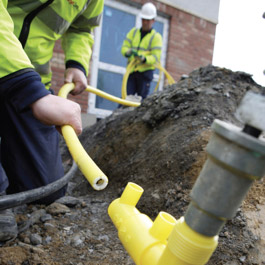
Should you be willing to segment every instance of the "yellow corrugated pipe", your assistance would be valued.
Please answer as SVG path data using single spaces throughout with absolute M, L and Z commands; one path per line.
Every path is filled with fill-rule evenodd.
M 109 215 L 117 229 L 119 237 L 123 245 L 134 261 L 136 265 L 202 265 L 206 264 L 217 246 L 218 242 L 218 236 L 208 237 L 202 235 L 192 230 L 185 222 L 184 217 L 177 220 L 172 216 L 164 212 L 160 212 L 154 222 L 147 216 L 141 213 L 137 210 L 136 205 L 143 193 L 143 189 L 135 183 L 129 182 L 126 187 L 120 198 L 113 201 L 108 208 Z
M 108 183 L 108 179 L 106 176 L 89 156 L 82 146 L 73 128 L 69 125 L 65 125 L 61 127 L 62 133 L 66 143 L 73 158 L 76 163 L 83 174 L 89 182 L 92 187 L 96 190 L 101 190 L 106 187 Z M 66 98 L 69 92 L 74 89 L 74 83 L 66 84 L 59 90 L 58 96 Z

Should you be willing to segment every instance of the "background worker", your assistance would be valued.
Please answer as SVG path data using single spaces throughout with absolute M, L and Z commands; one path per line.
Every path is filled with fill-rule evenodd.
M 56 3 L 55 7 L 47 6 L 41 10 L 36 11 L 25 17 L 24 24 L 28 30 L 24 49 L 32 55 L 30 61 L 17 38 L 13 32 L 13 23 L 6 9 L 7 1 L 0 0 L 0 55 L 2 62 L 0 66 L 0 117 L 1 161 L 6 174 L 0 169 L 0 195 L 5 193 L 10 194 L 33 189 L 46 185 L 60 178 L 64 175 L 58 141 L 58 134 L 55 127 L 67 124 L 72 126 L 78 135 L 82 130 L 80 106 L 72 101 L 54 96 L 46 89 L 42 82 L 49 88 L 49 82 L 45 82 L 51 77 L 49 70 L 49 60 L 52 56 L 52 51 L 55 40 L 61 37 L 61 33 L 65 32 L 64 44 L 66 55 L 66 82 L 73 82 L 78 83 L 80 74 L 76 74 L 76 68 L 84 75 L 83 70 L 88 71 L 88 63 L 91 53 L 91 47 L 93 40 L 90 31 L 98 22 L 103 6 L 103 1 L 90 1 L 87 6 L 87 1 L 78 1 L 79 6 L 72 1 L 48 1 L 47 3 Z M 13 213 L 8 209 L 0 212 L 0 241 L 5 241 L 17 237 L 17 227 Z M 23 5 L 24 1 L 15 1 L 19 4 L 13 10 L 13 17 L 16 22 L 16 15 L 23 12 L 28 11 L 33 3 L 36 9 L 41 1 L 26 1 L 28 5 Z M 64 188 L 38 201 L 40 203 L 48 204 L 61 197 L 66 193 Z M 56 13 L 57 7 L 66 14 L 75 14 L 75 22 L 71 25 Z M 43 19 L 41 14 L 46 8 L 52 8 L 49 14 L 54 14 Z M 81 22 L 87 23 L 87 18 L 91 22 L 88 27 L 83 27 Z M 34 70 L 31 59 L 34 63 L 35 68 L 41 72 L 42 78 Z M 84 89 L 81 85 L 74 93 L 79 93 Z M 61 5 L 69 3 L 70 7 L 63 9 Z M 26 49 L 27 43 L 31 43 L 31 49 Z M 14 32 L 18 34 L 18 23 L 17 23 Z M 88 17 L 86 11 L 90 7 L 90 17 Z M 51 30 L 53 26 L 58 26 L 52 34 Z M 33 18 L 32 14 L 37 14 L 41 16 Z M 43 38 L 38 35 L 42 29 Z M 79 30 L 78 25 L 83 29 L 83 33 Z M 25 24 L 25 19 L 30 18 Z M 73 32 L 79 32 L 81 36 Z
M 134 67 L 128 78 L 127 85 L 127 95 L 137 95 L 142 97 L 142 99 L 146 98 L 148 94 L 150 89 L 150 85 L 153 78 L 153 74 L 155 67 L 154 65 L 158 62 L 160 62 L 161 53 L 162 49 L 162 36 L 157 32 L 152 27 L 155 21 L 155 18 L 157 15 L 156 7 L 151 3 L 147 3 L 142 6 L 140 16 L 142 20 L 142 27 L 138 29 L 134 27 L 128 33 L 123 43 L 121 50 L 122 55 L 128 58 L 128 63 L 135 59 L 139 61 L 137 63 Z

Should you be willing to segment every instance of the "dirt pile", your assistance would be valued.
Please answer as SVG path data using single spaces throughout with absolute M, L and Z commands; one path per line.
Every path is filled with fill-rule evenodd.
M 79 171 L 68 187 L 68 199 L 47 207 L 36 205 L 17 208 L 17 218 L 24 226 L 30 223 L 29 228 L 21 232 L 19 238 L 3 246 L 0 250 L 0 264 L 109 264 L 130 265 L 134 264 L 119 241 L 116 230 L 107 214 L 108 205 L 121 194 L 123 189 L 129 181 L 139 184 L 145 191 L 137 207 L 142 212 L 154 219 L 160 211 L 165 211 L 178 218 L 184 214 L 189 202 L 189 193 L 206 159 L 205 149 L 211 134 L 211 125 L 214 119 L 219 119 L 239 125 L 233 114 L 246 91 L 264 92 L 264 88 L 256 84 L 248 74 L 210 66 L 194 70 L 189 76 L 184 76 L 177 84 L 166 87 L 164 91 L 152 94 L 137 109 L 129 108 L 117 109 L 112 115 L 98 122 L 93 126 L 84 129 L 80 140 L 89 155 L 109 178 L 109 184 L 105 190 L 99 192 L 92 189 Z M 262 217 L 255 215 L 255 223 L 250 224 L 247 219 L 254 213 L 263 213 L 265 185 L 263 179 L 254 186 L 233 220 L 229 221 L 220 233 L 219 245 L 208 264 L 232 265 L 243 264 L 265 264 L 265 255 L 262 251 L 261 228 L 265 229 Z M 71 158 L 65 145 L 61 145 L 66 172 L 70 166 Z
M 173 182 L 177 187 L 177 191 L 183 192 L 191 188 L 206 158 L 205 147 L 208 142 L 211 132 L 210 127 L 214 119 L 219 119 L 239 125 L 233 114 L 246 91 L 251 90 L 258 92 L 263 89 L 252 80 L 250 75 L 240 72 L 235 73 L 228 70 L 214 67 L 210 65 L 196 70 L 188 76 L 183 78 L 175 85 L 167 87 L 164 91 L 149 96 L 140 107 L 134 109 L 126 108 L 122 110 L 118 109 L 113 115 L 99 122 L 94 126 L 85 129 L 80 139 L 87 152 L 109 178 L 110 182 L 108 189 L 118 189 L 125 186 L 130 181 L 135 182 L 143 187 L 147 196 L 140 205 L 141 209 L 149 215 L 154 216 L 162 209 L 169 209 L 174 216 L 183 214 L 183 204 L 178 205 L 170 188 L 175 189 Z M 76 188 L 77 194 L 86 194 L 89 188 L 85 180 L 80 178 Z M 181 200 L 185 198 L 181 195 Z

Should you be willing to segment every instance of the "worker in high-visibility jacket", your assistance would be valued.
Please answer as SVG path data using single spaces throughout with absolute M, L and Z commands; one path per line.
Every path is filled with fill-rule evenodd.
M 134 95 L 136 94 L 144 99 L 148 95 L 150 88 L 151 82 L 153 78 L 153 74 L 155 67 L 155 63 L 160 62 L 161 53 L 162 49 L 162 38 L 161 34 L 157 32 L 152 27 L 155 21 L 157 14 L 156 7 L 151 3 L 147 3 L 142 6 L 140 16 L 142 20 L 142 26 L 140 29 L 133 27 L 128 33 L 123 43 L 121 50 L 122 55 L 128 58 L 128 63 L 135 59 L 139 60 L 135 66 L 134 66 L 128 78 L 127 85 L 127 95 Z
M 80 134 L 82 130 L 81 115 L 81 108 L 77 103 L 51 94 L 45 87 L 41 80 L 40 76 L 35 70 L 19 41 L 13 32 L 14 29 L 12 20 L 6 9 L 7 4 L 7 0 L 0 0 L 0 56 L 1 60 L 0 69 L 0 135 L 1 145 L 0 156 L 3 168 L 0 168 L 0 196 L 3 194 L 9 194 L 28 190 L 46 185 L 62 177 L 64 173 L 62 165 L 61 157 L 58 146 L 58 134 L 54 126 L 61 126 L 67 124 L 72 126 L 77 134 Z M 0 242 L 12 239 L 17 236 L 17 225 L 13 213 L 9 209 L 0 211 Z M 42 203 L 48 204 L 59 198 L 65 194 L 65 187 L 43 199 Z M 41 1 L 35 1 L 37 5 Z
M 48 90 L 51 86 L 51 81 L 52 75 L 50 61 L 53 55 L 53 51 L 56 40 L 61 39 L 61 43 L 65 56 L 65 83 L 75 82 L 75 89 L 70 93 L 74 95 L 81 93 L 87 86 L 87 77 L 89 69 L 89 63 L 92 52 L 92 46 L 94 42 L 93 29 L 99 25 L 103 10 L 104 0 L 68 0 L 64 1 L 60 0 L 43 0 L 39 1 L 31 0 L 21 0 L 19 1 L 9 1 L 7 9 L 14 22 L 14 33 L 20 41 L 24 49 L 35 69 L 41 76 L 43 82 Z

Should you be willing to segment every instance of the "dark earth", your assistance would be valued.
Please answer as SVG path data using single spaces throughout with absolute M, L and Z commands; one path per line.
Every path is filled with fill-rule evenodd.
M 183 76 L 176 84 L 165 87 L 163 91 L 154 93 L 144 100 L 140 107 L 136 108 L 125 107 L 117 110 L 110 116 L 83 130 L 80 141 L 90 156 L 108 177 L 110 184 L 102 191 L 94 191 L 87 181 L 78 170 L 69 184 L 66 197 L 49 206 L 32 204 L 15 207 L 15 211 L 20 232 L 18 238 L 3 245 L 0 249 L 0 265 L 52 265 L 65 264 L 86 265 L 90 264 L 101 265 L 113 264 L 118 265 L 134 265 L 133 261 L 123 247 L 118 238 L 117 231 L 107 213 L 108 206 L 115 199 L 119 197 L 128 182 L 134 182 L 144 188 L 144 192 L 136 208 L 154 220 L 160 211 L 165 211 L 177 219 L 184 215 L 190 200 L 189 193 L 207 157 L 205 149 L 211 135 L 211 124 L 216 118 L 242 127 L 233 114 L 247 90 L 264 93 L 264 88 L 255 83 L 249 74 L 242 72 L 233 72 L 229 70 L 208 65 L 194 70 L 187 76 Z M 219 235 L 219 245 L 207 264 L 214 265 L 265 265 L 265 182 L 264 178 L 254 183 L 234 218 L 226 223 Z M 72 159 L 62 138 L 61 149 L 66 173 L 72 165 Z

